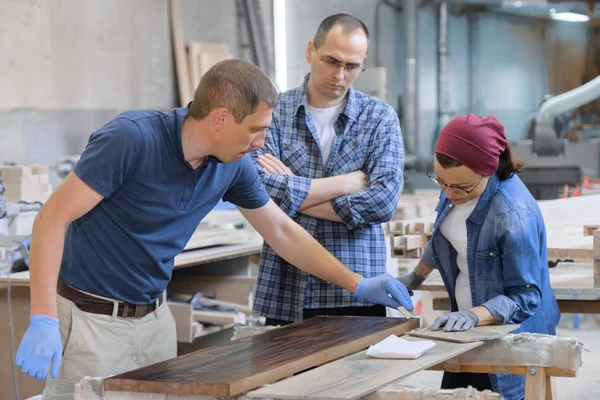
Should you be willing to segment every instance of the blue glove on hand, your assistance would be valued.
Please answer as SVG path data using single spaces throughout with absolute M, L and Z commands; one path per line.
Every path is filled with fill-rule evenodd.
M 465 331 L 474 328 L 479 322 L 477 315 L 468 309 L 457 312 L 453 312 L 437 318 L 429 329 L 433 331 L 440 330 L 443 326 L 445 331 Z
M 58 319 L 39 314 L 30 317 L 30 324 L 22 339 L 16 355 L 16 365 L 21 368 L 23 372 L 35 378 L 41 382 L 46 378 L 49 362 L 52 361 L 52 365 L 51 374 L 52 378 L 56 378 L 60 368 L 62 357 L 62 345 Z
M 386 273 L 372 278 L 364 278 L 360 280 L 355 293 L 356 296 L 361 298 L 368 302 L 382 305 L 393 308 L 397 308 L 403 306 L 408 310 L 413 310 L 413 305 L 407 290 L 403 284 L 389 274 Z

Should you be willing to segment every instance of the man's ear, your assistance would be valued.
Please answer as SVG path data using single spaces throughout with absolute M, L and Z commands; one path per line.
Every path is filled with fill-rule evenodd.
M 306 61 L 310 64 L 312 61 L 312 54 L 314 50 L 314 43 L 312 40 L 308 42 L 305 54 Z
M 228 109 L 224 107 L 221 107 L 214 110 L 214 114 L 213 118 L 216 131 L 220 131 L 224 128 L 225 124 L 225 121 L 229 113 Z

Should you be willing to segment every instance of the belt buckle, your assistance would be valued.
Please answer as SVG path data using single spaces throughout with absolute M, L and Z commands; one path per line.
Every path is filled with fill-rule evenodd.
M 135 308 L 134 316 L 135 318 L 139 318 L 144 317 L 147 313 L 147 306 L 145 305 L 136 305 Z

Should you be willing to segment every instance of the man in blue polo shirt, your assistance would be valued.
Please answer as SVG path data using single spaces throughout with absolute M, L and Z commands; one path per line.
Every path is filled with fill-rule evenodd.
M 41 210 L 34 224 L 30 260 L 31 284 L 31 312 L 30 325 L 21 342 L 16 358 L 17 366 L 31 376 L 43 381 L 52 363 L 43 399 L 71 398 L 76 383 L 85 376 L 107 376 L 176 357 L 175 323 L 164 300 L 164 292 L 171 276 L 175 256 L 181 252 L 202 219 L 221 199 L 235 204 L 246 218 L 280 255 L 307 272 L 338 285 L 371 302 L 413 308 L 404 286 L 387 274 L 367 279 L 349 270 L 315 241 L 309 234 L 287 216 L 270 200 L 248 152 L 263 145 L 278 95 L 269 78 L 255 66 L 240 60 L 227 60 L 216 65 L 204 75 L 189 106 L 165 112 L 151 111 L 132 111 L 123 113 L 91 135 L 89 142 L 74 170 L 62 183 Z

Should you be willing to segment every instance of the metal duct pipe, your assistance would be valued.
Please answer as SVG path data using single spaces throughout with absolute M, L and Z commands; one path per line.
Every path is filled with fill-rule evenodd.
M 402 3 L 404 12 L 405 42 L 406 53 L 405 60 L 405 98 L 403 109 L 404 122 L 403 133 L 406 151 L 407 154 L 415 154 L 417 150 L 418 120 L 418 97 L 417 54 L 418 43 L 417 38 L 418 32 L 419 0 L 406 0 Z
M 543 103 L 537 114 L 537 118 L 538 122 L 543 121 L 548 121 L 557 115 L 583 105 L 599 97 L 600 97 L 600 75 L 585 84 L 568 92 L 562 94 L 552 98 Z
M 437 16 L 438 18 L 438 25 L 437 34 L 438 38 L 437 61 L 437 106 L 438 114 L 437 127 L 432 145 L 432 152 L 436 142 L 440 131 L 451 119 L 450 92 L 449 63 L 448 38 L 448 5 L 446 0 L 441 0 L 439 4 Z
M 600 97 L 600 75 L 592 80 L 581 86 L 570 91 L 549 99 L 543 103 L 536 114 L 533 129 L 533 136 L 532 151 L 539 156 L 555 156 L 564 154 L 565 146 L 565 139 L 558 137 L 554 124 L 554 116 L 573 109 Z

